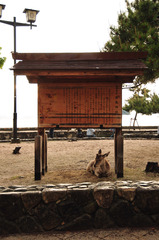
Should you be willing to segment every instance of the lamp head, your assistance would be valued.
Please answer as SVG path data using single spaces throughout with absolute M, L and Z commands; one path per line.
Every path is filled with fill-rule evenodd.
M 5 5 L 1 4 L 0 5 L 0 19 L 2 16 L 2 11 L 5 7 Z
M 36 20 L 36 16 L 39 12 L 39 11 L 31 9 L 24 9 L 23 13 L 26 13 L 26 18 L 28 23 L 29 21 L 31 24 L 35 22 Z

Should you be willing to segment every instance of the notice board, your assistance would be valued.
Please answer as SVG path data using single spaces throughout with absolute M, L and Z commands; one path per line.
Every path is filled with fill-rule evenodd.
M 38 86 L 38 127 L 43 128 L 43 127 L 48 128 L 59 126 L 60 127 L 77 127 L 87 128 L 91 127 L 95 128 L 102 127 L 121 127 L 122 115 L 122 104 L 121 83 L 107 83 L 79 84 L 71 84 L 39 83 Z

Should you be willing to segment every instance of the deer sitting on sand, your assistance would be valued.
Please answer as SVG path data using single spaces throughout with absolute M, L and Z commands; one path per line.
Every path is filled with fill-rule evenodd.
M 90 161 L 90 162 L 87 166 L 86 170 L 89 172 L 90 172 L 100 178 L 101 177 L 106 177 L 110 175 L 110 165 L 108 161 L 107 162 L 106 158 L 109 154 L 111 152 L 106 153 L 102 155 L 102 153 L 101 148 L 98 153 L 97 155 L 96 153 L 96 157 L 95 160 Z

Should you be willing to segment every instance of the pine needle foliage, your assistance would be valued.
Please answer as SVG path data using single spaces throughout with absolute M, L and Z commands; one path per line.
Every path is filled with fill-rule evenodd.
M 126 52 L 141 51 L 148 52 L 148 56 L 145 62 L 148 68 L 148 69 L 145 73 L 144 77 L 137 77 L 135 80 L 135 84 L 145 83 L 150 82 L 154 82 L 159 76 L 159 0 L 136 0 L 130 4 L 128 0 L 125 0 L 127 8 L 126 12 L 121 12 L 118 16 L 118 26 L 110 26 L 110 40 L 104 45 L 103 51 L 110 52 L 115 52 L 128 51 Z
M 150 90 L 143 88 L 139 87 L 135 89 L 132 91 L 134 92 L 132 97 L 129 98 L 126 102 L 128 102 L 124 105 L 123 109 L 129 112 L 134 110 L 137 112 L 135 113 L 140 113 L 148 115 L 150 115 L 153 113 L 159 113 L 159 97 L 156 93 L 150 94 Z
M 6 59 L 5 57 L 1 58 L 0 59 L 0 68 L 1 70 L 3 66 Z M 1 51 L 1 46 L 0 49 Z M 0 54 L 1 54 L 1 53 L 0 52 Z

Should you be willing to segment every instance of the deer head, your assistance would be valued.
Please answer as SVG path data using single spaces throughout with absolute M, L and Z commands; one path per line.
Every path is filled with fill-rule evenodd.
M 104 158 L 108 156 L 110 152 L 108 152 L 102 155 L 102 153 L 101 148 L 98 152 L 98 154 L 96 154 L 95 162 L 94 167 L 96 167 L 96 165 L 102 161 L 103 159 L 104 161 Z

